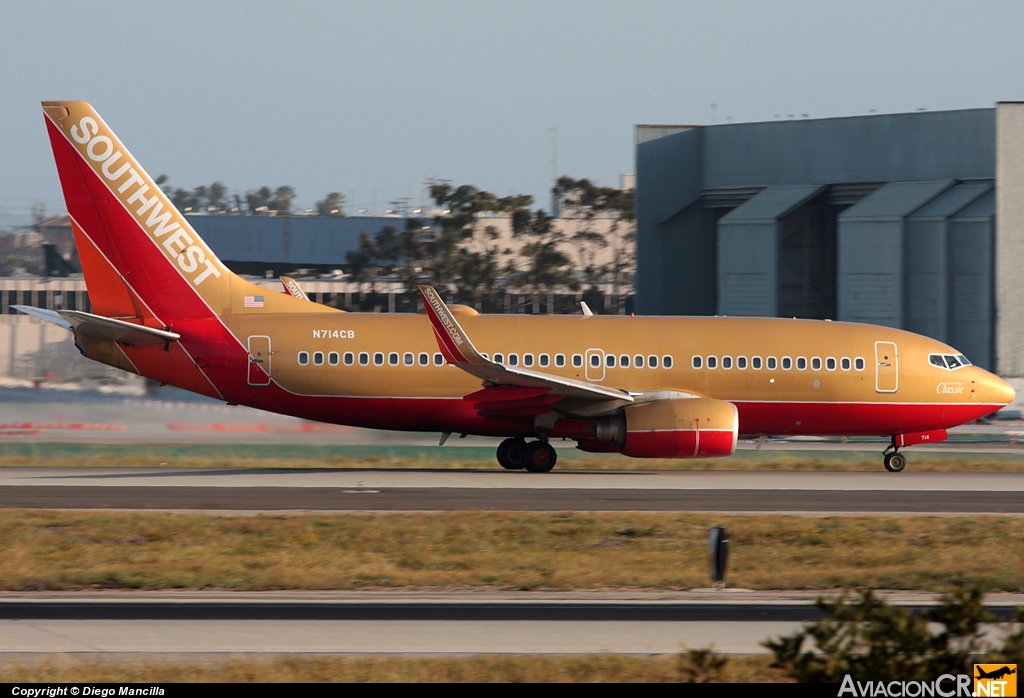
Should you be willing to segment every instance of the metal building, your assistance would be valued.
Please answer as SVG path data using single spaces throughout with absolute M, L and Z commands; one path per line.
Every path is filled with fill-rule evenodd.
M 637 126 L 637 311 L 646 314 L 730 315 L 829 318 L 904 328 L 949 342 L 978 364 L 1007 376 L 1024 376 L 1024 103 L 1000 102 L 996 108 L 709 126 Z

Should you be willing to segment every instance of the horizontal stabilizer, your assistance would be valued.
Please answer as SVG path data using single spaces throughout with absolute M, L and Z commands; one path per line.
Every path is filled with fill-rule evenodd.
M 80 311 L 64 310 L 56 311 L 20 305 L 10 306 L 24 313 L 37 317 L 64 328 L 86 336 L 134 345 L 149 344 L 165 344 L 180 339 L 179 334 Z
M 67 330 L 72 331 L 72 325 L 55 311 L 36 307 L 20 305 L 12 305 L 11 307 L 25 314 L 38 318 Z

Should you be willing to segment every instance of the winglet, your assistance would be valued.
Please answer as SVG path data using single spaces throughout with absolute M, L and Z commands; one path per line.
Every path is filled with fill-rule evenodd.
M 287 294 L 300 299 L 309 301 L 308 297 L 298 284 L 293 278 L 286 276 L 281 276 L 280 279 Z
M 425 307 L 441 351 L 449 364 L 468 364 L 485 365 L 490 363 L 477 351 L 440 296 L 433 287 L 426 285 L 420 285 L 419 289 L 424 300 Z

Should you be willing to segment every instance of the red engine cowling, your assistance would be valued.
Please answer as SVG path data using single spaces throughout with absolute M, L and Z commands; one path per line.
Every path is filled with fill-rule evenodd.
M 729 401 L 702 398 L 654 401 L 625 407 L 625 439 L 621 450 L 626 456 L 645 458 L 699 458 L 729 456 L 736 450 L 739 423 L 737 408 Z

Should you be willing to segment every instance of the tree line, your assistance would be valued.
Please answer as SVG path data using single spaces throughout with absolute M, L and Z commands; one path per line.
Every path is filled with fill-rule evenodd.
M 286 185 L 272 188 L 265 186 L 239 194 L 229 194 L 227 186 L 220 182 L 198 186 L 190 190 L 169 185 L 169 177 L 164 173 L 155 180 L 176 207 L 183 212 L 200 212 L 219 215 L 288 215 L 292 213 L 296 193 L 294 188 Z M 339 192 L 331 192 L 314 204 L 318 216 L 344 216 L 345 196 Z
M 444 290 L 456 300 L 486 312 L 498 311 L 504 293 L 519 293 L 537 298 L 554 293 L 583 292 L 595 307 L 602 294 L 594 285 L 611 282 L 613 295 L 619 295 L 619 283 L 626 283 L 635 261 L 634 191 L 599 186 L 590 180 L 562 176 L 553 189 L 562 213 L 559 220 L 543 209 L 533 209 L 534 197 L 522 193 L 501 197 L 469 184 L 457 185 L 437 181 L 429 183 L 429 196 L 442 213 L 434 218 L 407 218 L 402 229 L 387 224 L 375 232 L 362 232 L 358 249 L 347 253 L 345 262 L 353 281 L 372 285 L 379 281 L 400 281 L 410 291 L 425 282 Z M 180 211 L 235 215 L 290 215 L 296 193 L 291 186 L 265 187 L 233 195 L 221 181 L 189 190 L 169 186 L 166 174 L 155 180 Z M 345 196 L 333 191 L 315 203 L 318 216 L 344 216 Z M 495 226 L 489 223 L 488 213 L 508 217 L 512 240 L 503 237 Z M 565 253 L 568 248 L 578 256 L 576 262 Z
M 376 233 L 362 232 L 358 250 L 347 253 L 346 259 L 353 281 L 368 283 L 386 279 L 400 281 L 408 289 L 415 289 L 417 284 L 428 283 L 445 291 L 457 301 L 486 312 L 499 311 L 500 297 L 511 292 L 540 297 L 567 291 L 601 295 L 593 284 L 610 281 L 617 284 L 632 266 L 635 255 L 633 192 L 595 185 L 590 180 L 561 177 L 554 190 L 563 208 L 572 214 L 571 222 L 556 225 L 556 219 L 542 209 L 532 210 L 533 196 L 521 194 L 500 197 L 471 185 L 430 184 L 430 196 L 438 208 L 447 212 L 433 219 L 433 229 L 422 219 L 406 219 L 403 231 L 388 225 Z M 511 243 L 484 217 L 489 213 L 505 214 L 510 220 Z M 588 263 L 578 268 L 563 250 L 574 247 Z M 611 262 L 602 265 L 594 262 L 600 249 L 612 246 Z M 611 219 L 606 226 L 595 225 L 600 218 Z

